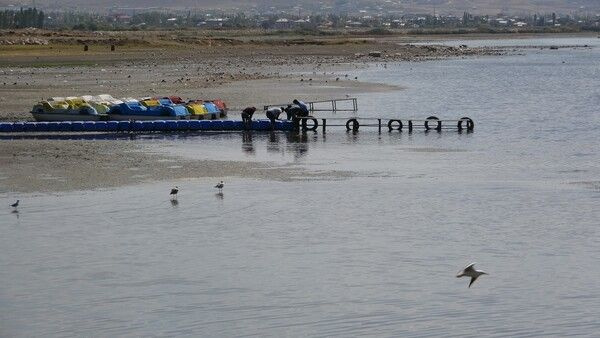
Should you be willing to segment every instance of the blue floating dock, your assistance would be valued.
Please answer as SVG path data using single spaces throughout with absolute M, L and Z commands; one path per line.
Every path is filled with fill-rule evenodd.
M 0 122 L 0 133 L 17 133 L 24 132 L 29 133 L 52 132 L 167 132 L 200 131 L 241 131 L 247 129 L 243 122 L 238 120 L 149 120 L 147 121 L 74 121 L 52 122 Z M 293 123 L 290 121 L 277 121 L 272 125 L 271 120 L 253 120 L 248 129 L 255 131 L 268 131 L 273 130 L 284 131 L 293 130 Z

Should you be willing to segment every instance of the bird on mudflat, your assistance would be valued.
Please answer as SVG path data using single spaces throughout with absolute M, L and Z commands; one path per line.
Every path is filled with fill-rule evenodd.
M 485 272 L 480 270 L 476 270 L 473 266 L 477 263 L 471 263 L 461 271 L 458 273 L 456 277 L 459 278 L 464 276 L 471 277 L 471 280 L 468 287 L 470 288 L 473 283 L 477 280 L 480 275 L 489 274 Z
M 19 204 L 19 200 L 18 199 L 15 203 L 11 204 L 11 207 L 16 208 L 17 208 Z
M 224 182 L 222 181 L 221 181 L 214 187 L 217 188 L 221 191 L 222 190 L 224 186 Z
M 177 198 L 177 195 L 179 190 L 177 186 L 174 187 L 176 188 L 172 188 L 170 192 L 170 196 L 175 197 L 173 198 Z

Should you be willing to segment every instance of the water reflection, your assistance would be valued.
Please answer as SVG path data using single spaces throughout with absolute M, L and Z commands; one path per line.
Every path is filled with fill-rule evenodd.
M 222 200 L 224 199 L 224 195 L 223 192 L 219 192 L 215 194 L 216 198 Z
M 267 152 L 274 153 L 280 153 L 281 151 L 280 140 L 279 133 L 271 132 L 270 131 L 267 146 Z
M 452 131 L 438 133 L 434 131 L 428 133 L 422 130 L 417 130 L 410 133 L 406 128 L 401 131 L 389 131 L 385 129 L 379 134 L 375 128 L 367 128 L 356 131 L 347 131 L 341 125 L 341 128 L 333 128 L 325 134 L 320 131 L 316 132 L 251 131 L 235 132 L 172 133 L 135 134 L 136 143 L 149 147 L 157 147 L 172 155 L 195 159 L 217 159 L 225 161 L 267 161 L 281 164 L 294 163 L 306 163 L 315 160 L 329 160 L 336 153 L 340 151 L 353 153 L 346 156 L 358 159 L 367 157 L 371 155 L 371 151 L 361 154 L 365 150 L 374 145 L 384 146 L 391 145 L 411 144 L 421 139 L 435 143 L 435 146 L 463 146 L 465 142 L 459 142 L 455 135 L 472 135 L 464 130 L 462 134 Z M 105 135 L 47 135 L 45 137 L 86 141 L 99 137 L 117 142 L 130 137 L 130 135 L 114 134 Z M 35 139 L 43 139 L 43 135 L 36 135 Z M 25 134 L 17 138 L 28 138 Z
M 251 154 L 255 154 L 255 150 L 253 142 L 253 135 L 252 131 L 246 131 L 242 132 L 242 150 L 247 153 Z
M 431 133 L 428 135 L 421 130 L 410 133 L 406 131 L 390 131 L 384 130 L 380 133 L 372 129 L 368 129 L 356 131 L 347 131 L 339 128 L 330 130 L 326 135 L 321 132 L 284 132 L 278 131 L 264 132 L 256 131 L 213 133 L 206 133 L 199 135 L 190 135 L 178 139 L 163 141 L 157 141 L 151 145 L 167 150 L 170 154 L 195 159 L 217 159 L 227 161 L 263 161 L 280 164 L 297 163 L 323 159 L 329 161 L 338 151 L 347 152 L 347 156 L 358 159 L 370 156 L 373 152 L 369 149 L 365 155 L 364 150 L 376 145 L 383 147 L 388 145 L 399 146 L 424 140 L 435 143 L 435 147 L 461 146 L 465 144 L 458 141 L 456 132 Z M 211 147 L 198 147 L 209 143 Z
M 297 133 L 288 133 L 286 138 L 287 142 L 287 149 L 293 153 L 296 160 L 303 157 L 307 154 L 309 148 L 308 145 L 308 135 L 305 133 L 295 134 Z
M 177 199 L 171 199 L 170 202 L 172 206 L 173 208 L 174 206 L 174 208 L 178 206 L 179 203 Z
M 351 143 L 356 143 L 359 139 L 359 131 L 347 131 L 346 134 L 346 140 Z

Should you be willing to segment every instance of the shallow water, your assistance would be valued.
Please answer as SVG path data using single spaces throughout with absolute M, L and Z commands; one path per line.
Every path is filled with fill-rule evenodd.
M 196 158 L 273 162 L 274 166 L 298 167 L 310 172 L 348 171 L 354 175 L 314 180 L 301 179 L 285 182 L 227 178 L 222 196 L 213 188 L 214 180 L 200 179 L 133 186 L 107 190 L 24 196 L 18 214 L 7 208 L 0 212 L 0 336 L 484 336 L 560 336 L 574 334 L 595 336 L 600 330 L 597 282 L 600 277 L 599 261 L 600 177 L 599 159 L 600 49 L 596 41 L 593 49 L 529 50 L 526 55 L 409 63 L 376 67 L 355 73 L 362 80 L 407 86 L 406 91 L 359 96 L 360 116 L 425 117 L 434 114 L 442 118 L 472 117 L 477 125 L 474 133 L 377 133 L 374 128 L 354 134 L 337 129 L 304 136 L 222 133 L 201 136 L 142 138 L 154 149 Z M 457 271 L 473 260 L 487 273 L 468 290 L 468 280 L 454 278 Z M 167 195 L 172 183 L 181 187 L 178 203 L 171 203 Z M 11 204 L 13 195 L 1 194 L 0 203 Z
M 462 45 L 466 45 L 470 47 L 548 47 L 555 46 L 559 47 L 564 46 L 589 46 L 598 45 L 597 39 L 591 35 L 575 37 L 563 37 L 556 35 L 557 36 L 552 36 L 536 38 L 521 38 L 499 39 L 476 39 L 454 40 L 433 40 L 424 42 L 414 43 L 415 45 L 432 44 L 439 44 L 458 47 Z

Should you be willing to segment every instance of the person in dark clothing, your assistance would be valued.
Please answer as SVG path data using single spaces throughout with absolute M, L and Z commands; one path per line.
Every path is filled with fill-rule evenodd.
M 308 105 L 302 101 L 300 101 L 296 99 L 294 99 L 293 102 L 300 110 L 301 115 L 297 115 L 300 116 L 308 116 L 310 111 Z
M 289 120 L 291 120 L 295 117 L 305 117 L 309 115 L 309 113 L 308 106 L 302 102 L 297 100 L 293 100 L 294 105 L 288 105 L 286 109 L 284 111 L 286 112 L 288 121 Z
M 292 108 L 293 108 L 292 105 L 288 105 L 287 107 L 282 110 L 285 112 L 286 112 L 287 118 L 287 120 L 291 120 L 294 116 Z
M 249 127 L 251 123 L 253 114 L 256 112 L 256 108 L 254 107 L 248 107 L 244 109 L 241 114 L 242 120 L 247 127 Z

